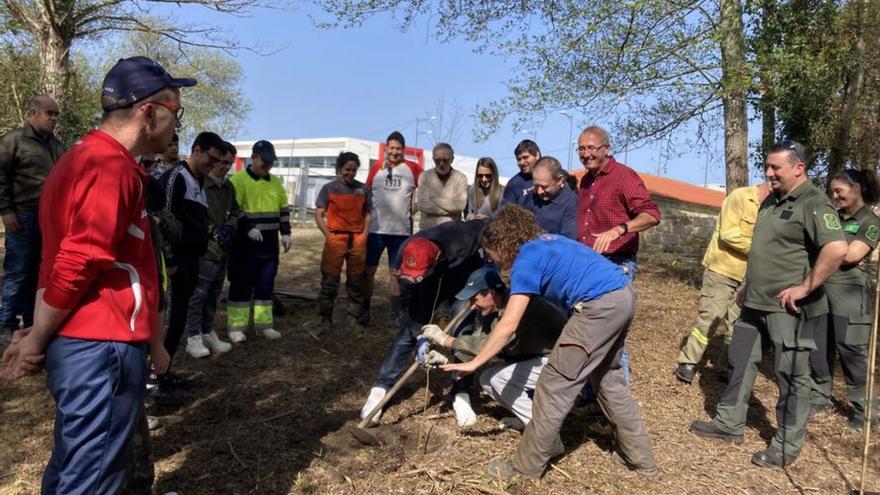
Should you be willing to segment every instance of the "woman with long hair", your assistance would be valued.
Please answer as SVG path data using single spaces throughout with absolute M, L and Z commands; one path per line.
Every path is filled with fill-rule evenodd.
M 502 204 L 503 186 L 500 185 L 497 165 L 491 157 L 483 157 L 478 160 L 473 184 L 469 187 L 468 197 L 467 220 L 485 218 L 494 216 Z
M 871 292 L 866 268 L 863 262 L 877 246 L 880 239 L 880 219 L 871 210 L 870 206 L 877 203 L 879 194 L 877 177 L 872 170 L 844 169 L 831 178 L 830 185 L 833 200 L 838 208 L 841 226 L 849 244 L 847 254 L 839 269 L 828 278 L 824 285 L 829 307 L 828 324 L 814 335 L 817 348 L 811 354 L 811 365 L 813 373 L 810 413 L 811 417 L 830 412 L 832 389 L 832 377 L 835 354 L 839 352 L 849 399 L 853 407 L 853 414 L 846 426 L 852 430 L 861 430 L 865 423 L 867 363 L 867 354 L 872 321 Z M 876 425 L 877 419 L 875 402 L 872 423 Z
M 615 428 L 619 450 L 612 453 L 612 460 L 643 475 L 653 475 L 657 470 L 651 442 L 636 404 L 625 381 L 620 359 L 628 329 L 634 315 L 635 295 L 627 277 L 616 265 L 583 244 L 560 235 L 542 233 L 531 213 L 519 206 L 508 204 L 502 208 L 482 233 L 481 242 L 484 252 L 503 271 L 510 271 L 510 296 L 505 312 L 476 357 L 469 362 L 443 365 L 442 370 L 472 373 L 495 356 L 508 342 L 518 325 L 531 298 L 538 295 L 570 311 L 570 316 L 538 380 L 533 399 L 532 416 L 512 460 L 497 458 L 488 463 L 487 473 L 505 482 L 517 476 L 540 478 L 551 459 L 565 453 L 559 433 L 562 424 L 588 379 L 597 394 L 599 404 Z

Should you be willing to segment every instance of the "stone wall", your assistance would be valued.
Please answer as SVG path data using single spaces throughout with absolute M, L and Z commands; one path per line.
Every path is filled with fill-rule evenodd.
M 639 254 L 640 260 L 656 262 L 666 265 L 675 264 L 698 267 L 715 227 L 719 209 L 711 207 L 682 202 L 665 197 L 653 196 L 652 198 L 657 204 L 662 214 L 662 221 L 658 226 L 641 234 Z

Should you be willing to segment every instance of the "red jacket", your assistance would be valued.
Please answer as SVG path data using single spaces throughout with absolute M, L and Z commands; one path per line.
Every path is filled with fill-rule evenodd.
M 156 322 L 159 296 L 157 271 L 145 201 L 147 176 L 129 152 L 108 134 L 95 130 L 82 137 L 61 158 L 46 179 L 39 207 L 39 221 L 43 240 L 39 288 L 45 288 L 44 301 L 53 307 L 73 310 L 58 330 L 58 335 L 89 340 L 133 342 L 149 342 Z

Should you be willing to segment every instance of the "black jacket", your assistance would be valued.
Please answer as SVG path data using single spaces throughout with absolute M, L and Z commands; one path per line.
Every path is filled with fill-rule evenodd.
M 182 234 L 178 240 L 166 243 L 167 248 L 165 255 L 166 265 L 175 266 L 183 262 L 196 262 L 206 251 L 208 240 L 209 221 L 206 197 L 203 190 L 203 180 L 196 179 L 186 162 L 182 161 L 173 168 L 165 172 L 160 179 L 163 188 L 164 198 L 163 210 L 167 213 L 171 213 L 182 226 Z

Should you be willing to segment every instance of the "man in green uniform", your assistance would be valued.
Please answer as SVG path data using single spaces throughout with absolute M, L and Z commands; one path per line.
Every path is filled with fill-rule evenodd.
M 734 334 L 729 349 L 729 360 L 732 370 L 729 382 L 712 421 L 693 421 L 689 429 L 698 436 L 742 444 L 749 400 L 756 378 L 758 365 L 772 345 L 774 349 L 776 376 L 779 394 L 776 410 L 778 429 L 768 448 L 753 455 L 752 462 L 762 467 L 782 467 L 792 463 L 801 451 L 809 409 L 810 383 L 810 351 L 816 348 L 813 334 L 818 327 L 825 324 L 828 307 L 821 285 L 838 268 L 848 249 L 837 215 L 826 195 L 810 183 L 806 175 L 806 157 L 802 144 L 784 141 L 772 148 L 766 158 L 767 173 L 773 192 L 760 207 L 748 263 L 745 287 L 738 300 L 744 300 L 741 318 L 734 324 Z

